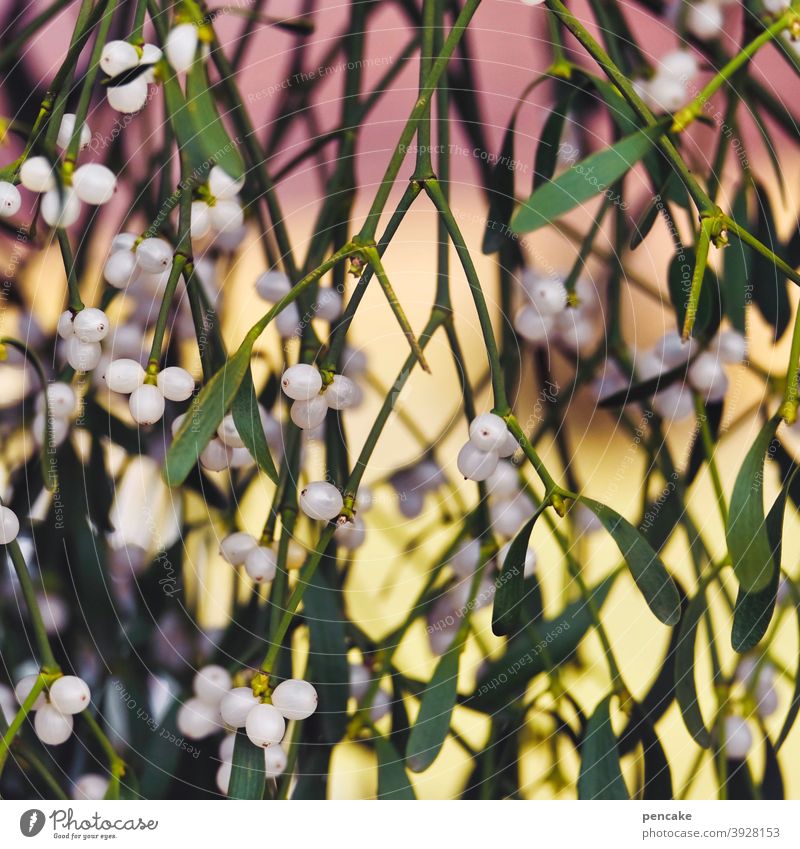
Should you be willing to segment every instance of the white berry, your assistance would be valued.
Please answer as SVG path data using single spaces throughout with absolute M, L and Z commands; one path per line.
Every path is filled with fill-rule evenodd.
M 101 800 L 105 797 L 109 784 L 109 779 L 101 775 L 94 773 L 87 773 L 80 777 L 76 780 L 73 788 L 72 797 L 75 800 Z
M 656 112 L 672 113 L 685 104 L 687 95 L 685 84 L 679 79 L 669 73 L 659 73 L 648 82 L 646 89 L 648 104 Z
M 150 425 L 160 420 L 163 415 L 165 406 L 164 397 L 156 386 L 149 384 L 143 384 L 132 392 L 129 399 L 129 408 L 134 421 L 141 425 Z
M 64 113 L 60 124 L 56 142 L 57 146 L 63 150 L 67 149 L 69 145 L 74 131 L 76 118 L 75 114 L 71 113 Z M 91 140 L 91 131 L 87 123 L 84 122 L 80 131 L 79 149 L 82 150 L 88 146 Z
M 20 182 L 27 189 L 34 192 L 41 193 L 45 192 L 55 187 L 55 180 L 53 172 L 53 167 L 46 157 L 42 156 L 36 156 L 28 159 L 23 163 L 20 169 Z
M 323 481 L 309 483 L 301 492 L 299 498 L 299 506 L 305 514 L 314 520 L 330 521 L 340 514 L 343 506 L 343 498 L 338 489 L 330 483 Z
M 224 667 L 212 664 L 201 668 L 196 674 L 193 680 L 193 691 L 199 700 L 214 707 L 219 705 L 224 695 L 230 691 L 232 683 L 231 676 Z
M 244 562 L 245 573 L 256 583 L 266 583 L 270 582 L 274 579 L 276 572 L 276 557 L 272 550 L 263 546 L 257 546 L 246 555 Z
M 155 65 L 160 61 L 163 55 L 162 51 L 157 45 L 150 43 L 146 43 L 142 45 L 142 54 L 140 58 L 139 65 Z M 151 67 L 142 74 L 148 83 L 155 83 L 155 68 Z
M 470 423 L 469 432 L 470 441 L 476 447 L 483 451 L 496 451 L 504 444 L 508 430 L 503 418 L 491 413 L 486 413 L 478 416 Z
M 222 762 L 217 770 L 215 777 L 216 784 L 220 792 L 227 795 L 229 788 L 232 771 L 232 762 L 228 760 Z
M 230 450 L 220 439 L 212 439 L 200 454 L 199 459 L 202 466 L 210 471 L 218 472 L 228 468 L 230 461 Z
M 562 280 L 547 278 L 539 278 L 527 287 L 532 303 L 541 315 L 553 316 L 562 312 L 567 307 L 567 292 Z
M 501 462 L 487 480 L 487 487 L 488 491 L 492 496 L 501 498 L 515 495 L 519 489 L 519 473 L 517 467 L 510 462 Z
M 694 55 L 688 50 L 677 49 L 666 53 L 659 61 L 659 73 L 666 74 L 683 81 L 688 81 L 698 74 L 698 64 Z
M 316 300 L 315 308 L 316 312 L 316 317 L 323 321 L 332 322 L 340 317 L 342 309 L 342 296 L 334 289 L 330 287 L 324 287 L 319 289 Z
M 50 702 L 60 713 L 68 715 L 76 714 L 86 709 L 92 700 L 89 686 L 84 680 L 76 676 L 66 675 L 57 679 L 50 687 L 49 696 Z
M 233 415 L 229 413 L 223 419 L 217 429 L 217 436 L 223 444 L 230 448 L 239 448 L 244 447 L 244 443 L 239 433 L 234 420 Z
M 353 406 L 358 396 L 358 388 L 354 381 L 344 375 L 336 374 L 325 390 L 323 397 L 329 408 L 337 410 L 344 410 Z
M 265 774 L 267 778 L 276 778 L 284 772 L 287 766 L 288 760 L 287 753 L 280 744 L 276 743 L 267 746 L 264 751 L 265 759 Z
M 200 239 L 207 235 L 211 227 L 210 208 L 208 204 L 203 201 L 198 200 L 191 203 L 191 235 L 193 239 Z
M 174 27 L 168 34 L 164 47 L 164 51 L 169 63 L 177 73 L 187 72 L 193 63 L 198 43 L 198 30 L 192 23 L 185 23 Z
M 225 560 L 232 565 L 237 566 L 243 564 L 247 555 L 257 546 L 257 540 L 250 534 L 242 531 L 232 533 L 223 539 L 220 545 L 220 553 Z
M 484 451 L 478 448 L 470 441 L 465 444 L 460 451 L 457 458 L 457 466 L 461 474 L 467 479 L 480 482 L 486 480 L 495 470 L 499 461 L 499 457 L 496 451 Z
M 709 0 L 709 2 L 694 3 L 689 6 L 686 17 L 686 28 L 699 39 L 712 39 L 719 35 L 722 31 L 724 23 L 723 13 L 718 4 Z
M 201 739 L 214 733 L 220 729 L 219 710 L 215 707 L 197 698 L 190 698 L 182 705 L 177 714 L 176 719 L 177 727 L 181 734 L 191 739 Z
M 14 694 L 18 703 L 22 705 L 30 693 L 39 677 L 36 673 L 24 677 L 17 683 L 14 690 Z M 33 705 L 33 710 L 38 710 L 46 704 L 47 700 L 44 691 L 41 691 L 37 697 Z
M 58 188 L 51 189 L 42 196 L 40 208 L 43 219 L 50 227 L 67 228 L 76 222 L 80 214 L 81 206 L 79 199 L 71 187 L 64 186 L 60 195 Z
M 143 239 L 136 248 L 135 255 L 136 263 L 142 270 L 151 274 L 157 274 L 163 272 L 171 266 L 173 257 L 172 247 L 163 239 L 155 237 Z
M 15 214 L 20 209 L 22 200 L 19 190 L 11 183 L 4 181 L 0 181 L 0 217 L 9 217 Z
M 529 304 L 523 307 L 516 315 L 514 319 L 514 329 L 525 340 L 535 345 L 539 345 L 546 342 L 549 334 L 553 332 L 553 317 L 549 315 L 543 315 L 533 306 Z
M 280 742 L 285 732 L 285 719 L 274 705 L 258 704 L 248 712 L 245 724 L 245 729 L 248 737 L 254 745 L 261 747 Z
M 56 328 L 58 336 L 63 339 L 67 339 L 74 334 L 74 328 L 73 324 L 74 320 L 74 316 L 72 312 L 66 309 L 59 317 Z
M 308 400 L 297 400 L 292 403 L 290 411 L 290 416 L 293 422 L 300 428 L 306 430 L 310 430 L 315 428 L 324 422 L 328 409 L 328 405 L 324 395 L 317 395 Z
M 61 382 L 54 382 L 46 388 L 47 403 L 51 416 L 58 418 L 67 418 L 71 416 L 75 413 L 77 406 L 77 397 L 73 389 L 69 384 Z M 38 412 L 44 412 L 43 397 L 37 407 Z
M 73 322 L 73 327 L 75 335 L 83 342 L 99 342 L 105 338 L 109 330 L 109 320 L 105 312 L 100 309 L 89 307 L 78 312 L 75 316 Z
M 290 679 L 283 682 L 276 687 L 272 694 L 272 703 L 287 720 L 302 720 L 314 713 L 318 704 L 318 697 L 315 688 L 305 680 L 297 679 Z
M 335 529 L 334 536 L 335 541 L 348 550 L 352 551 L 360 547 L 364 542 L 366 538 L 366 528 L 362 519 L 357 516 L 353 520 L 349 520 Z
M 34 719 L 34 727 L 36 735 L 43 744 L 53 746 L 63 744 L 71 735 L 73 728 L 73 717 L 61 713 L 48 703 L 37 710 Z
M 724 330 L 717 336 L 714 344 L 720 360 L 729 364 L 741 364 L 745 359 L 747 355 L 747 341 L 744 335 L 734 330 Z
M 689 381 L 694 389 L 705 396 L 709 401 L 718 401 L 723 398 L 728 384 L 727 378 L 722 364 L 712 352 L 703 352 L 693 362 L 688 372 Z
M 257 279 L 255 286 L 257 294 L 264 300 L 270 303 L 276 303 L 289 293 L 292 287 L 288 277 L 282 272 L 275 270 L 271 270 L 261 274 Z
M 259 704 L 250 687 L 236 687 L 224 695 L 220 703 L 220 710 L 222 718 L 225 724 L 232 728 L 244 727 L 247 717 L 252 709 Z
M 129 394 L 144 384 L 145 370 L 138 361 L 127 358 L 120 358 L 109 363 L 104 374 L 106 384 L 112 391 L 124 394 Z
M 168 400 L 179 402 L 187 400 L 192 395 L 195 386 L 194 379 L 188 371 L 178 366 L 170 366 L 159 372 L 157 376 L 157 385 L 163 396 Z
M 217 232 L 226 234 L 238 231 L 243 226 L 243 211 L 241 206 L 237 201 L 231 200 L 218 200 L 215 205 L 209 208 L 209 219 L 211 228 Z
M 139 53 L 133 45 L 127 42 L 119 40 L 114 40 L 106 43 L 102 50 L 99 63 L 102 70 L 110 77 L 114 77 L 131 68 L 136 67 L 139 63 Z
M 732 759 L 741 760 L 745 759 L 751 748 L 753 741 L 752 733 L 745 719 L 737 716 L 726 716 L 724 722 L 724 744 L 726 755 Z
M 128 249 L 121 249 L 112 253 L 105 262 L 103 269 L 104 278 L 113 288 L 123 289 L 133 282 L 138 270 L 134 253 Z
M 70 366 L 79 372 L 88 372 L 93 370 L 99 363 L 102 355 L 102 349 L 99 342 L 84 342 L 75 335 L 66 340 L 66 358 Z
M 73 187 L 77 196 L 81 201 L 93 205 L 102 205 L 108 203 L 112 198 L 117 186 L 117 178 L 111 170 L 99 163 L 89 163 L 76 169 L 73 175 Z
M 309 400 L 318 394 L 322 387 L 322 379 L 320 373 L 314 366 L 306 364 L 298 364 L 288 368 L 283 374 L 281 381 L 283 392 L 290 398 L 294 400 Z
M 208 183 L 210 192 L 215 198 L 222 199 L 232 199 L 241 191 L 244 186 L 244 177 L 235 180 L 218 165 L 212 168 L 209 173 Z

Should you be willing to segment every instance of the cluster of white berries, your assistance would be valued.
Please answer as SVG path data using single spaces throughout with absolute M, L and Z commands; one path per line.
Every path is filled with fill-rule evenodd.
M 243 209 L 238 195 L 244 185 L 244 176 L 236 180 L 219 166 L 213 166 L 209 172 L 207 200 L 200 199 L 193 201 L 191 208 L 191 234 L 193 239 L 199 239 L 209 234 L 235 235 L 241 231 L 244 225 Z
M 139 66 L 154 66 L 161 58 L 162 52 L 156 45 L 145 43 L 140 48 L 121 40 L 113 40 L 104 45 L 99 62 L 101 69 L 112 79 Z M 155 82 L 154 67 L 148 67 L 127 82 L 117 85 L 108 85 L 107 90 L 107 98 L 110 107 L 119 112 L 129 114 L 137 112 L 145 105 L 148 95 L 148 84 Z
M 536 346 L 546 346 L 551 338 L 573 351 L 584 351 L 597 342 L 599 326 L 597 319 L 596 294 L 591 284 L 583 278 L 577 280 L 575 286 L 576 306 L 569 306 L 569 298 L 563 281 L 559 278 L 542 276 L 533 269 L 527 268 L 522 272 L 521 281 L 526 300 L 514 317 L 514 328 L 521 338 Z
M 505 421 L 495 414 L 486 413 L 478 416 L 470 423 L 468 441 L 460 450 L 457 460 L 458 469 L 465 479 L 476 481 L 485 481 L 496 469 L 500 459 L 512 456 L 519 445 L 507 428 Z
M 697 61 L 693 54 L 687 50 L 677 49 L 664 54 L 659 62 L 654 76 L 647 80 L 635 80 L 635 89 L 655 113 L 674 113 L 688 101 L 688 84 L 698 73 Z
M 34 438 L 41 447 L 45 444 L 46 434 L 45 404 L 44 399 L 45 393 L 50 417 L 49 422 L 53 448 L 63 444 L 69 434 L 70 422 L 78 410 L 79 402 L 76 393 L 69 384 L 61 382 L 55 382 L 50 384 L 37 400 L 36 413 L 32 426 Z
M 690 389 L 696 391 L 708 402 L 720 402 L 725 396 L 729 383 L 724 365 L 742 364 L 747 354 L 746 338 L 735 330 L 723 330 L 712 341 L 707 350 L 697 353 L 697 344 L 693 339 L 683 342 L 679 334 L 674 331 L 665 334 L 652 349 L 639 355 L 635 364 L 637 375 L 642 380 L 652 379 L 688 362 L 693 357 L 688 369 L 688 386 L 682 382 L 674 383 L 657 392 L 652 401 L 653 409 L 662 417 L 669 420 L 679 420 L 692 415 L 694 408 Z
M 15 512 L 5 505 L 0 505 L 0 544 L 7 545 L 16 539 L 19 533 L 20 525 L 19 520 Z
M 270 305 L 274 305 L 289 293 L 292 287 L 289 279 L 283 272 L 273 269 L 262 273 L 256 280 L 255 287 L 257 295 Z M 330 287 L 320 287 L 312 308 L 313 317 L 324 321 L 333 322 L 340 316 L 342 309 L 342 297 L 337 290 Z M 280 336 L 285 339 L 298 335 L 301 327 L 301 319 L 296 301 L 285 307 L 275 318 L 274 323 Z
M 334 533 L 334 540 L 346 550 L 353 551 L 359 548 L 364 542 L 366 538 L 366 526 L 361 514 L 368 512 L 372 505 L 373 500 L 371 490 L 365 486 L 360 486 L 355 501 L 356 513 L 353 518 L 339 524 Z
M 336 374 L 328 385 L 323 388 L 322 376 L 314 366 L 306 364 L 297 364 L 286 369 L 281 380 L 281 386 L 285 395 L 293 401 L 290 410 L 290 418 L 302 430 L 312 430 L 324 422 L 328 409 L 343 410 L 350 408 L 358 398 L 358 389 L 354 381 L 344 375 Z
M 42 217 L 49 226 L 65 228 L 75 223 L 80 215 L 82 202 L 94 206 L 104 205 L 112 199 L 117 187 L 117 178 L 110 169 L 99 163 L 88 163 L 80 166 L 69 174 L 65 173 L 62 185 L 58 186 L 53 164 L 44 156 L 35 156 L 26 159 L 20 167 L 19 178 L 23 187 L 42 196 L 40 207 Z M 12 183 L 0 183 L 0 215 L 7 217 L 16 213 L 21 205 L 21 197 L 17 188 Z M 68 148 L 75 126 L 76 116 L 67 112 L 62 118 L 57 137 L 57 146 L 63 150 Z M 85 122 L 80 129 L 80 150 L 86 149 L 91 140 L 91 131 Z
M 111 287 L 123 290 L 140 281 L 146 282 L 153 291 L 161 291 L 166 284 L 171 270 L 173 258 L 173 248 L 166 240 L 159 237 L 138 238 L 134 233 L 119 233 L 112 241 L 110 254 L 103 267 L 103 277 Z
M 434 493 L 447 482 L 445 473 L 435 460 L 429 456 L 419 462 L 401 469 L 391 475 L 389 482 L 396 492 L 398 500 L 398 509 L 403 516 L 409 519 L 417 518 L 422 512 L 426 496 L 430 493 Z
M 349 684 L 350 694 L 359 706 L 362 703 L 374 679 L 370 668 L 362 663 L 349 664 Z M 377 723 L 390 713 L 392 704 L 391 694 L 384 687 L 379 687 L 375 693 L 370 706 L 370 718 L 373 723 Z
M 247 468 L 253 464 L 254 460 L 241 437 L 235 423 L 233 415 L 229 413 L 223 419 L 217 429 L 216 436 L 210 440 L 199 456 L 200 463 L 207 471 L 218 472 L 228 469 Z M 260 404 L 258 404 L 260 421 L 268 445 L 273 452 L 279 456 L 282 451 L 282 431 L 280 423 Z M 175 418 L 172 427 L 173 436 L 175 434 L 185 418 L 185 414 Z
M 755 702 L 755 709 L 759 716 L 764 719 L 774 714 L 778 708 L 778 695 L 774 685 L 776 676 L 775 669 L 769 662 L 759 663 L 755 657 L 745 656 L 740 661 L 737 667 L 735 676 L 737 681 L 742 683 Z
M 110 361 L 105 369 L 104 378 L 109 389 L 120 394 L 129 394 L 129 408 L 132 417 L 137 424 L 144 425 L 154 424 L 162 418 L 165 408 L 165 400 L 180 402 L 188 399 L 192 395 L 195 385 L 194 379 L 188 371 L 179 366 L 169 366 L 158 372 L 155 384 L 145 382 L 146 372 L 138 361 L 126 357 Z
M 285 770 L 287 761 L 286 752 L 281 744 L 285 734 L 287 721 L 307 719 L 316 710 L 318 702 L 316 690 L 310 683 L 300 679 L 290 679 L 282 682 L 272 692 L 268 704 L 255 695 L 251 687 L 233 687 L 232 678 L 226 669 L 217 665 L 208 665 L 198 671 L 193 680 L 193 696 L 182 705 L 177 716 L 177 725 L 180 732 L 190 739 L 202 739 L 224 728 L 232 732 L 243 727 L 251 743 L 265 750 L 265 764 L 267 777 L 277 777 Z M 222 742 L 220 749 L 221 764 L 217 776 L 217 784 L 222 792 L 227 793 L 230 777 L 235 735 L 230 734 Z
M 737 760 L 745 760 L 753 744 L 753 735 L 747 722 L 742 716 L 730 715 L 724 718 L 723 732 L 725 752 L 727 757 Z
M 277 558 L 272 548 L 260 545 L 256 539 L 250 533 L 238 531 L 228 535 L 222 541 L 220 547 L 220 553 L 227 562 L 234 566 L 243 566 L 246 573 L 254 583 L 268 583 L 274 579 L 277 569 Z
M 100 361 L 102 353 L 101 341 L 107 336 L 110 328 L 110 322 L 104 311 L 98 308 L 89 307 L 74 313 L 69 310 L 63 312 L 59 318 L 57 326 L 58 336 L 65 341 L 65 354 L 68 364 L 78 372 L 88 372 L 94 370 Z
M 42 743 L 49 745 L 60 745 L 68 739 L 73 729 L 73 716 L 87 708 L 91 701 L 91 694 L 88 684 L 78 676 L 64 675 L 55 680 L 47 693 L 41 692 L 33 704 L 35 733 Z M 16 686 L 15 693 L 18 703 L 22 705 L 35 685 L 38 676 L 34 674 L 23 677 Z

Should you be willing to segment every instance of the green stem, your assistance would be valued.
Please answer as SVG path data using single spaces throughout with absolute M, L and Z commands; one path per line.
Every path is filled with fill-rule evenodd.
M 465 4 L 458 16 L 444 44 L 441 52 L 434 63 L 400 137 L 360 233 L 360 239 L 373 242 L 382 212 L 386 204 L 420 120 L 428 108 L 430 99 L 456 48 L 466 31 L 468 25 L 480 4 L 480 0 L 466 0 Z
M 8 758 L 12 744 L 23 723 L 46 684 L 49 678 L 43 671 L 38 676 L 32 688 L 0 741 L 0 776 L 1 776 Z
M 709 427 L 706 407 L 701 396 L 695 393 L 695 410 L 708 466 L 724 528 L 728 523 L 728 512 L 723 488 L 716 461 L 714 441 Z
M 711 237 L 714 220 L 710 218 L 703 218 L 698 236 L 695 252 L 695 261 L 688 303 L 687 304 L 681 338 L 685 341 L 691 336 L 696 317 L 698 304 L 707 265 Z
M 433 60 L 434 42 L 436 31 L 437 6 L 438 0 L 423 0 L 422 17 L 422 40 L 420 50 L 419 81 L 419 96 L 422 97 L 425 87 L 425 82 L 430 72 Z M 420 119 L 417 134 L 417 150 L 416 165 L 412 179 L 423 180 L 434 176 L 431 154 L 431 99 L 429 98 Z
M 703 88 L 690 103 L 683 107 L 675 116 L 671 131 L 678 133 L 683 131 L 700 115 L 711 96 L 727 83 L 734 73 L 751 59 L 760 48 L 769 42 L 791 25 L 797 18 L 797 13 L 790 9 L 749 43 L 720 70 Z
M 780 412 L 783 419 L 790 425 L 796 422 L 798 414 L 798 375 L 800 371 L 800 307 L 796 312 L 789 357 L 789 362 L 785 382 L 783 403 Z
M 724 227 L 744 243 L 756 250 L 772 262 L 779 270 L 796 284 L 800 286 L 800 274 L 755 237 L 739 225 L 731 218 L 727 215 L 723 215 L 722 220 Z
M 67 277 L 68 287 L 68 308 L 74 313 L 81 311 L 84 307 L 80 294 L 76 268 L 67 232 L 63 228 L 58 228 L 56 232 Z

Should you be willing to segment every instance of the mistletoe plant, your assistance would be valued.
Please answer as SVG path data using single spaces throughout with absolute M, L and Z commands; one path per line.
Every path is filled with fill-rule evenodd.
M 755 334 L 781 339 L 791 325 L 791 286 L 800 284 L 800 238 L 780 234 L 776 219 L 794 212 L 779 153 L 798 137 L 794 113 L 754 70 L 764 53 L 790 76 L 800 70 L 800 12 L 786 0 L 640 2 L 642 12 L 674 29 L 674 47 L 653 58 L 621 5 L 591 0 L 580 14 L 560 0 L 520 4 L 514 14 L 543 33 L 550 53 L 539 74 L 508 73 L 506 95 L 516 102 L 499 146 L 489 136 L 472 50 L 495 0 L 354 0 L 321 65 L 311 64 L 317 3 L 309 0 L 294 18 L 270 18 L 263 2 L 213 9 L 196 0 L 55 0 L 22 13 L 25 3 L 9 4 L 0 58 L 7 104 L 0 196 L 6 266 L 1 367 L 23 387 L 2 413 L 4 478 L 0 538 L 12 568 L 2 577 L 0 787 L 5 796 L 325 798 L 335 750 L 347 744 L 375 754 L 378 798 L 415 798 L 418 774 L 459 747 L 472 763 L 462 797 L 505 798 L 544 792 L 590 798 L 684 798 L 708 766 L 722 797 L 772 798 L 784 795 L 781 753 L 800 709 L 800 676 L 778 651 L 788 616 L 800 616 L 800 596 L 782 539 L 786 506 L 800 503 L 791 436 L 798 416 L 799 318 L 781 367 L 766 369 L 748 355 Z M 568 425 L 587 413 L 587 396 L 646 462 L 634 512 L 610 492 L 592 499 L 576 465 Z M 435 532 L 449 540 L 433 557 L 414 555 L 415 594 L 377 635 L 346 608 L 345 586 L 376 590 L 370 571 L 356 568 L 376 539 L 402 557 Z M 422 207 L 436 214 L 434 294 L 425 326 L 414 329 L 390 246 Z M 411 59 L 418 63 L 418 91 L 376 187 L 358 180 L 364 128 Z M 431 369 L 425 352 L 434 337 L 450 351 L 462 403 L 441 435 L 425 433 L 426 413 L 397 403 L 411 376 Z M 274 85 L 276 112 L 262 128 L 240 86 L 255 35 L 292 39 L 289 73 Z M 392 387 L 382 386 L 356 339 L 365 294 L 379 289 L 403 347 Z M 470 244 L 451 200 L 455 133 L 470 140 L 483 184 L 483 244 Z M 627 616 L 663 637 L 663 656 L 631 670 L 607 624 L 607 598 L 630 587 Z M 250 239 L 264 257 L 250 281 L 268 308 L 241 337 L 221 330 L 234 306 L 229 280 Z M 286 180 L 309 167 L 325 174 L 304 256 L 283 212 Z M 409 38 L 369 88 L 369 32 L 380 6 L 403 15 Z M 624 310 L 644 298 L 668 307 L 675 327 L 646 351 L 626 338 Z M 51 78 L 38 82 L 26 50 L 68 19 L 72 34 Z M 465 280 L 482 341 L 483 375 L 470 375 L 458 322 Z M 536 133 L 532 186 L 518 167 L 532 93 L 547 92 L 547 115 Z M 224 628 L 211 628 L 203 600 L 220 570 L 235 584 Z M 45 286 L 61 317 L 40 327 L 26 280 L 54 254 Z M 667 714 L 680 716 L 695 758 L 687 772 L 660 742 Z M 318 130 L 319 89 L 338 62 L 341 98 L 334 128 Z M 733 416 L 728 371 L 735 367 L 761 383 L 754 406 Z M 634 269 L 637 254 L 667 232 L 675 255 L 651 278 Z M 550 230 L 573 245 L 563 269 L 547 268 L 531 245 Z M 619 563 L 589 577 L 587 543 L 606 534 L 616 543 Z M 405 466 L 384 437 L 391 422 L 418 440 L 422 459 Z M 550 763 L 533 787 L 523 781 L 520 766 L 531 743 Z M 740 469 L 726 492 L 717 450 L 738 445 Z M 783 202 L 776 211 L 748 144 L 752 136 Z M 717 503 L 698 516 L 691 489 L 707 475 Z M 356 408 L 372 417 L 365 439 L 354 440 L 346 427 Z M 220 44 L 222 15 L 243 20 L 236 41 Z M 468 711 L 483 721 L 480 741 L 462 730 Z M 297 153 L 283 157 L 289 135 L 311 128 Z M 407 660 L 410 651 L 435 660 L 424 677 Z M 243 503 L 256 501 L 261 527 L 247 529 Z M 708 520 L 718 511 L 725 545 L 708 538 Z M 745 425 L 761 417 L 758 436 L 742 450 Z M 536 558 L 533 533 L 560 555 Z M 391 529 L 398 511 L 413 531 L 404 539 Z M 442 439 L 463 431 L 462 448 L 450 455 Z M 520 388 L 533 383 L 539 394 L 533 414 Z M 695 431 L 687 449 L 676 422 L 687 419 Z M 592 678 L 594 695 L 573 686 L 582 674 Z M 587 669 L 589 634 L 602 649 Z M 698 138 L 712 154 L 698 167 Z M 281 338 L 278 361 L 263 342 Z

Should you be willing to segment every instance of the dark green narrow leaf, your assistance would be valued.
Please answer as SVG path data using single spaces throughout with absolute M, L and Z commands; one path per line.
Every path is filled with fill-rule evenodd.
M 692 449 L 685 474 L 685 487 L 690 486 L 706 459 L 706 454 L 701 432 L 698 425 L 693 436 Z M 706 403 L 705 407 L 707 423 L 713 442 L 716 443 L 722 421 L 724 409 L 724 401 Z
M 488 189 L 491 197 L 487 225 L 483 235 L 482 252 L 489 255 L 499 250 L 507 243 L 509 234 L 508 228 L 515 204 L 514 183 L 514 140 L 516 111 L 514 117 L 506 130 L 499 157 L 494 167 Z
M 611 696 L 607 696 L 598 705 L 589 720 L 581 746 L 581 762 L 577 788 L 579 800 L 626 800 L 630 798 L 621 771 L 617 741 L 612 728 L 609 711 Z
M 709 338 L 715 334 L 720 324 L 722 309 L 720 295 L 720 285 L 716 275 L 711 267 L 706 265 L 698 301 L 696 315 L 692 334 L 694 337 Z M 695 264 L 694 253 L 689 251 L 676 254 L 671 261 L 668 271 L 668 286 L 671 302 L 675 311 L 678 329 L 683 328 L 690 294 Z
M 663 373 L 620 390 L 609 395 L 598 402 L 599 407 L 605 409 L 613 408 L 627 404 L 648 399 L 658 392 L 662 391 L 679 380 L 685 381 L 688 365 L 683 363 Z
M 232 413 L 237 430 L 246 447 L 255 460 L 260 470 L 264 472 L 274 484 L 278 484 L 278 474 L 271 456 L 263 428 L 253 383 L 251 369 L 248 367 L 232 405 Z
M 776 752 L 780 749 L 790 733 L 800 711 L 800 650 L 797 654 L 797 664 L 793 677 L 795 685 L 792 700 L 780 732 L 775 744 Z M 795 609 L 799 630 L 798 639 L 800 643 L 800 593 L 792 580 L 786 575 L 785 581 Z
M 669 800 L 673 798 L 672 780 L 670 767 L 664 749 L 656 732 L 650 721 L 645 717 L 641 727 L 641 735 L 644 766 L 644 778 L 643 797 L 644 801 Z
M 497 636 L 504 636 L 514 632 L 525 618 L 523 604 L 525 600 L 524 585 L 524 569 L 525 559 L 531 534 L 536 521 L 545 507 L 539 507 L 513 540 L 506 555 L 502 570 L 495 579 L 496 590 L 494 599 L 492 619 L 492 631 Z
M 764 517 L 763 490 L 764 460 L 780 421 L 779 416 L 774 416 L 764 426 L 748 451 L 737 476 L 730 502 L 726 536 L 735 574 L 743 590 L 750 593 L 765 589 L 769 583 L 773 572 L 772 553 Z
M 768 800 L 785 800 L 785 795 L 784 784 L 780 766 L 778 759 L 776 750 L 769 737 L 765 733 L 764 737 L 765 751 L 765 765 L 761 785 L 761 799 Z
M 227 411 L 231 405 L 249 368 L 252 343 L 245 342 L 194 398 L 183 422 L 167 452 L 163 473 L 164 478 L 169 485 L 176 486 L 182 483 L 195 464 L 199 455 L 213 436 Z
M 234 799 L 262 799 L 264 790 L 265 776 L 265 763 L 263 750 L 252 743 L 241 728 L 236 733 L 228 797 Z
M 539 187 L 523 205 L 512 220 L 512 229 L 519 233 L 536 230 L 598 194 L 607 191 L 653 148 L 655 140 L 664 133 L 665 125 L 659 124 L 654 127 L 640 130 L 624 138 L 612 146 L 592 154 L 560 175 L 554 180 Z
M 457 638 L 453 645 L 439 661 L 431 679 L 422 696 L 418 715 L 411 731 L 406 752 L 406 758 L 409 768 L 415 772 L 422 772 L 430 766 L 438 755 L 449 731 L 452 712 L 456 702 L 458 673 L 460 656 L 463 645 Z
M 581 598 L 567 605 L 561 614 L 550 620 L 544 620 L 531 624 L 517 636 L 509 640 L 504 654 L 488 664 L 484 673 L 480 676 L 475 693 L 466 701 L 467 706 L 480 711 L 491 713 L 501 710 L 520 697 L 524 693 L 529 681 L 546 670 L 555 668 L 573 655 L 593 624 L 592 614 L 586 600 Z M 619 573 L 615 571 L 589 591 L 595 609 L 601 610 Z
M 653 613 L 659 620 L 668 625 L 673 625 L 679 621 L 681 613 L 679 593 L 671 577 L 655 551 L 642 534 L 618 513 L 605 505 L 588 498 L 581 497 L 580 501 L 596 515 L 618 546 L 639 589 Z
M 773 329 L 774 339 L 779 341 L 788 327 L 793 313 L 788 293 L 788 281 L 775 267 L 771 261 L 757 252 L 753 250 L 751 278 L 753 286 L 752 295 L 755 303 L 765 320 Z M 756 189 L 757 213 L 756 224 L 753 233 L 764 245 L 777 254 L 781 255 L 781 245 L 767 192 L 760 185 Z
M 675 674 L 675 693 L 685 725 L 696 742 L 705 749 L 711 746 L 711 735 L 704 722 L 699 704 L 694 673 L 695 649 L 698 625 L 706 609 L 705 589 L 703 585 L 690 602 L 681 623 L 679 640 L 676 653 Z
M 382 800 L 414 800 L 416 797 L 405 770 L 404 762 L 390 742 L 382 737 L 378 737 L 376 744 L 376 751 L 378 759 L 378 798 Z
M 746 593 L 740 586 L 736 600 L 731 638 L 733 647 L 738 653 L 743 653 L 754 647 L 762 638 L 766 632 L 775 610 L 779 583 L 782 546 L 782 534 L 784 515 L 787 497 L 787 487 L 783 486 L 766 518 L 766 528 L 772 554 L 772 573 L 768 585 L 762 590 L 752 593 Z
M 206 63 L 198 58 L 187 73 L 186 84 L 186 98 L 187 112 L 192 122 L 194 132 L 197 133 L 204 151 L 206 163 L 218 165 L 236 181 L 244 175 L 244 163 L 233 141 L 223 125 L 210 89 L 206 69 Z
M 570 85 L 557 100 L 541 131 L 535 155 L 532 191 L 549 181 L 555 173 L 564 126 L 570 111 L 571 105 L 578 90 Z
M 750 801 L 755 800 L 755 790 L 752 776 L 747 761 L 727 758 L 725 768 L 726 799 L 731 800 L 737 800 Z
M 199 177 L 209 171 L 209 164 L 206 160 L 206 153 L 200 136 L 189 115 L 184 94 L 175 76 L 172 74 L 164 80 L 163 86 L 165 102 L 175 136 L 183 159 L 188 170 Z

